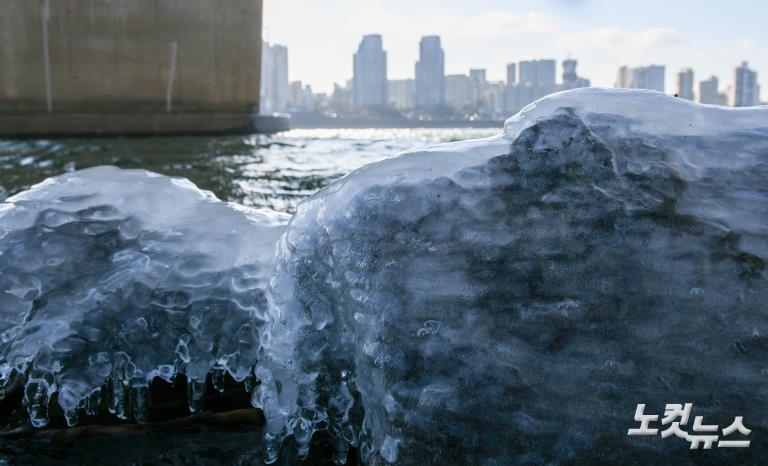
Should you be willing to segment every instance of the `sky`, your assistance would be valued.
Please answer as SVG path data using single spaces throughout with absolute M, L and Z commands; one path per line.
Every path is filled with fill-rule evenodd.
M 618 67 L 660 64 L 667 66 L 666 92 L 675 92 L 675 75 L 683 67 L 693 68 L 696 82 L 716 74 L 720 79 L 721 91 L 732 82 L 734 67 L 745 61 L 758 72 L 762 100 L 768 99 L 768 0 L 732 0 L 726 1 L 692 0 L 405 0 L 264 0 L 264 36 L 269 42 L 287 45 L 289 54 L 289 78 L 312 85 L 314 92 L 331 92 L 335 82 L 343 83 L 352 76 L 352 56 L 364 34 L 381 33 L 388 55 L 388 79 L 413 78 L 420 37 L 435 34 L 441 36 L 446 59 L 446 74 L 467 73 L 470 68 L 487 68 L 488 80 L 505 80 L 506 63 L 528 59 L 551 58 L 558 60 L 558 82 L 561 74 L 560 62 L 569 56 L 579 61 L 578 72 L 597 86 L 614 86 Z

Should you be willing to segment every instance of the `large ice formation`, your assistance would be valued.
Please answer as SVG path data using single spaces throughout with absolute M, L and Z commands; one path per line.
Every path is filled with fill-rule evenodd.
M 109 410 L 121 418 L 146 419 L 148 383 L 154 376 L 169 380 L 181 371 L 188 379 L 190 409 L 198 409 L 209 372 L 215 386 L 228 371 L 238 382 L 253 376 L 260 327 L 266 308 L 265 290 L 277 238 L 283 231 L 287 218 L 271 212 L 253 210 L 223 202 L 184 179 L 170 178 L 145 171 L 100 167 L 67 174 L 46 181 L 0 204 L 0 397 L 19 383 L 24 383 L 24 399 L 32 424 L 39 427 L 48 423 L 49 400 L 55 392 L 69 424 L 75 424 L 80 413 L 95 414 L 104 396 L 109 397 Z
M 260 402 L 267 419 L 268 462 L 276 459 L 281 441 L 292 436 L 303 454 L 314 431 L 329 430 L 342 463 L 349 444 L 358 447 L 364 462 L 421 465 L 608 463 L 665 464 L 693 462 L 687 439 L 627 436 L 638 403 L 647 404 L 646 414 L 662 414 L 666 403 L 695 403 L 687 431 L 696 415 L 704 415 L 704 423 L 727 427 L 738 415 L 752 431 L 753 449 L 713 449 L 703 460 L 715 462 L 741 455 L 767 463 L 764 432 L 768 429 L 768 275 L 768 108 L 734 109 L 700 105 L 648 91 L 584 89 L 553 95 L 531 105 L 507 122 L 503 135 L 411 152 L 362 168 L 303 201 L 278 245 L 275 273 L 268 289 L 268 319 L 261 340 L 265 353 L 258 367 Z
M 226 371 L 253 389 L 253 404 L 265 411 L 266 460 L 272 463 L 283 450 L 306 455 L 314 432 L 328 430 L 340 464 L 354 445 L 364 463 L 413 465 L 602 464 L 768 463 L 764 437 L 768 427 L 768 271 L 768 108 L 737 109 L 703 106 L 653 92 L 587 89 L 547 96 L 508 121 L 502 136 L 417 150 L 359 169 L 302 202 L 286 230 L 284 217 L 223 203 L 187 182 L 142 171 L 95 168 L 53 178 L 0 204 L 0 395 L 23 384 L 25 403 L 34 426 L 45 426 L 50 398 L 55 392 L 69 422 L 95 410 L 105 395 L 114 414 L 140 421 L 146 417 L 148 380 L 183 373 L 189 379 L 190 407 L 198 410 L 207 375 L 216 387 Z M 712 449 L 703 456 L 687 456 L 690 438 L 628 437 L 638 403 L 650 414 L 662 414 L 666 403 L 695 403 L 687 432 L 696 416 L 724 428 L 740 415 L 752 432 L 753 449 Z

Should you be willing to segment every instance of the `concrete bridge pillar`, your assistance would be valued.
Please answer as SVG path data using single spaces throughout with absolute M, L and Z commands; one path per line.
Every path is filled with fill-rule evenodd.
M 268 122 L 258 118 L 263 0 L 229 0 L 225 2 L 210 0 L 3 0 L 0 4 L 0 136 L 106 134 L 215 133 L 259 131 L 259 125 Z

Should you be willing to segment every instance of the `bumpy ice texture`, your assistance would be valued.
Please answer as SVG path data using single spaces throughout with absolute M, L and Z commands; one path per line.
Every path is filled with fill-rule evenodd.
M 768 426 L 768 275 L 768 108 L 738 109 L 704 106 L 652 92 L 587 89 L 558 94 L 541 100 L 508 121 L 501 137 L 432 147 L 364 167 L 303 202 L 278 245 L 275 274 L 268 290 L 269 320 L 261 340 L 265 355 L 258 369 L 261 402 L 267 418 L 267 461 L 275 461 L 282 440 L 291 435 L 304 455 L 314 431 L 329 429 L 341 464 L 349 444 L 357 446 L 364 462 L 418 465 L 609 463 L 680 464 L 697 459 L 686 456 L 686 439 L 627 436 L 638 402 L 647 404 L 647 414 L 663 414 L 665 403 L 694 403 L 694 415 L 703 415 L 705 423 L 726 427 L 740 414 L 752 432 L 753 449 L 714 449 L 706 457 L 714 463 L 739 454 L 766 463 L 765 430 Z
M 55 392 L 69 424 L 77 423 L 79 413 L 95 414 L 104 396 L 109 397 L 109 410 L 120 417 L 143 421 L 147 416 L 148 384 L 154 376 L 170 380 L 179 372 L 188 378 L 190 410 L 199 410 L 208 373 L 216 386 L 228 371 L 238 382 L 251 377 L 259 345 L 258 336 L 266 305 L 264 293 L 277 239 L 288 219 L 272 212 L 252 210 L 222 202 L 185 179 L 170 178 L 145 171 L 100 167 L 67 174 L 46 181 L 0 204 L 0 397 L 17 384 L 24 383 L 24 399 L 32 424 L 39 427 L 49 422 L 49 400 Z

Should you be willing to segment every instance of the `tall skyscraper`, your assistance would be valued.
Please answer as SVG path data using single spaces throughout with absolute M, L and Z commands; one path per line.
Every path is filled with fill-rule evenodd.
M 337 83 L 334 84 L 334 90 L 330 98 L 332 107 L 337 111 L 346 112 L 350 111 L 353 107 L 352 82 L 354 80 L 348 80 L 346 84 L 342 86 Z
M 446 104 L 455 109 L 460 110 L 475 105 L 475 97 L 474 84 L 472 80 L 469 76 L 461 74 L 446 75 Z
M 743 62 L 739 67 L 735 68 L 734 73 L 734 81 L 731 90 L 730 102 L 732 106 L 737 107 L 755 106 L 760 104 L 759 97 L 759 86 L 757 82 L 757 73 L 749 68 L 747 62 Z
M 314 95 L 312 91 L 311 86 L 307 85 L 306 86 L 300 81 L 292 81 L 289 86 L 289 90 L 288 109 L 293 112 L 308 112 L 314 110 Z
M 506 88 L 506 93 L 504 101 L 504 111 L 509 114 L 515 113 L 528 104 L 557 90 L 556 79 L 556 61 L 548 59 L 540 60 L 522 61 L 517 64 L 517 80 L 515 84 L 510 85 L 508 80 Z
M 289 98 L 288 63 L 288 51 L 286 46 L 276 44 L 271 46 L 268 42 L 262 41 L 262 61 L 261 78 L 260 101 L 260 112 L 267 114 L 286 111 Z
M 470 69 L 469 75 L 473 88 L 473 106 L 477 109 L 483 111 L 488 109 L 488 103 L 485 97 L 489 84 L 487 80 L 487 70 L 483 68 L 481 69 Z
M 562 76 L 563 84 L 574 82 L 579 78 L 576 72 L 577 62 L 576 60 L 568 58 L 562 62 L 563 68 L 563 74 Z
M 698 102 L 703 104 L 722 105 L 727 105 L 727 99 L 726 95 L 719 92 L 719 82 L 717 76 L 711 76 L 709 79 L 699 82 Z
M 506 104 L 505 100 L 507 94 L 506 89 L 507 87 L 505 81 L 499 81 L 497 82 L 490 82 L 487 87 L 484 95 L 485 109 L 488 112 L 492 114 L 500 114 L 505 111 Z
M 694 74 L 693 70 L 689 68 L 684 68 L 677 75 L 677 88 L 676 92 L 678 97 L 689 100 L 694 100 Z
M 545 59 L 539 60 L 523 61 L 519 62 L 519 76 L 518 80 L 519 84 L 531 86 L 534 89 L 535 99 L 539 98 L 554 92 L 556 79 L 556 60 Z
M 628 66 L 623 66 L 618 69 L 617 78 L 615 84 L 615 88 L 629 88 L 631 79 L 631 70 Z
M 353 102 L 356 109 L 370 106 L 386 106 L 388 102 L 387 95 L 387 53 L 383 50 L 382 39 L 381 35 L 376 34 L 364 36 L 353 59 L 353 69 L 354 73 L 353 84 Z
M 444 54 L 439 36 L 426 36 L 421 39 L 419 60 L 415 66 L 415 103 L 416 107 L 427 109 L 435 109 L 441 107 L 445 102 L 445 87 Z
M 627 88 L 655 90 L 661 92 L 665 92 L 665 66 L 653 65 L 633 68 L 624 66 L 619 69 L 616 85 L 619 88 Z
M 403 79 L 401 80 L 388 80 L 388 97 L 390 105 L 399 110 L 413 109 L 414 105 L 415 84 L 413 79 Z
M 579 77 L 576 70 L 578 61 L 574 59 L 568 58 L 562 62 L 563 68 L 563 73 L 562 77 L 563 81 L 559 89 L 565 90 L 586 87 L 590 87 L 591 83 L 589 79 Z
M 304 90 L 302 81 L 292 81 L 289 85 L 289 95 L 288 104 L 289 108 L 293 109 L 297 109 L 303 106 L 304 94 L 303 90 Z
M 517 82 L 516 64 L 514 63 L 509 63 L 511 64 L 507 64 L 507 78 L 506 83 L 508 88 L 509 87 L 514 86 Z
M 470 69 L 470 75 L 469 73 L 470 78 L 477 86 L 481 87 L 486 85 L 487 83 L 486 73 L 486 69 Z

